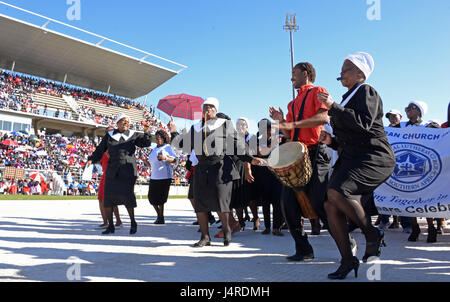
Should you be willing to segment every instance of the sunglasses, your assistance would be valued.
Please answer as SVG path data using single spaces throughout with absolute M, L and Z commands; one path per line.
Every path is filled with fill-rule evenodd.
M 420 109 L 416 106 L 414 105 L 410 105 L 404 109 L 406 110 L 404 111 L 413 110 L 418 110 Z

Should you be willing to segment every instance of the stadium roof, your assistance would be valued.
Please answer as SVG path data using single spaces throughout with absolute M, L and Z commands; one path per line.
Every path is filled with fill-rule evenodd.
M 96 45 L 46 28 L 48 23 L 54 22 L 75 28 L 69 25 L 38 15 L 48 21 L 42 26 L 38 26 L 4 15 L 0 13 L 0 68 L 8 69 L 48 79 L 95 90 L 105 92 L 135 99 L 147 94 L 182 71 L 187 67 L 154 55 L 94 34 L 81 30 L 96 37 L 103 38 Z M 137 51 L 143 54 L 141 58 L 132 57 L 100 46 L 104 39 Z M 176 65 L 180 70 L 176 71 L 144 61 L 150 55 Z

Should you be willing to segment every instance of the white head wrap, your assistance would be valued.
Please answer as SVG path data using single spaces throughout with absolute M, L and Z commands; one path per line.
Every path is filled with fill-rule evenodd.
M 374 61 L 371 55 L 367 53 L 363 52 L 358 52 L 358 53 L 347 56 L 345 60 L 349 60 L 350 61 L 355 65 L 364 73 L 366 81 L 374 70 Z
M 243 117 L 239 117 L 237 120 L 237 121 L 242 120 L 246 122 L 248 128 L 250 125 L 249 124 L 249 120 L 247 118 Z
M 213 97 L 210 97 L 206 99 L 202 106 L 202 108 L 206 105 L 211 105 L 215 107 L 217 112 L 219 112 L 219 100 Z
M 124 118 L 126 118 L 129 122 L 130 120 L 130 119 L 126 114 L 122 113 L 117 117 L 117 118 L 115 123 L 117 124 L 118 122 Z
M 424 117 L 425 113 L 426 114 L 428 110 L 428 106 L 425 102 L 421 101 L 412 101 L 408 104 L 413 104 L 417 106 L 419 109 L 421 113 L 421 117 Z

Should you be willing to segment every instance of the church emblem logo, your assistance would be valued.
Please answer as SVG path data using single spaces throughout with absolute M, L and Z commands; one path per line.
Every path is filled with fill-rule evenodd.
M 396 165 L 393 173 L 386 183 L 388 185 L 396 190 L 403 192 L 417 192 L 426 188 L 434 182 L 442 171 L 442 162 L 438 153 L 433 149 L 414 143 L 393 143 L 392 147 L 394 151 L 396 159 Z

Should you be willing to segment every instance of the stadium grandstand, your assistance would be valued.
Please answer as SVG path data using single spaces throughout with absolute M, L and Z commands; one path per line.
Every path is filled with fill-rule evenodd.
M 112 124 L 119 113 L 126 113 L 131 119 L 131 129 L 141 131 L 143 121 L 150 123 L 152 133 L 167 127 L 156 117 L 154 109 L 135 100 L 148 95 L 155 89 L 188 67 L 138 49 L 11 5 L 0 1 L 0 5 L 4 5 L 41 20 L 42 24 L 38 25 L 5 15 L 0 13 L 0 116 L 0 130 L 1 134 L 0 155 L 0 168 L 3 180 L 0 186 L 0 193 L 4 193 L 6 189 L 4 183 L 31 182 L 27 176 L 32 172 L 38 171 L 52 179 L 55 172 L 66 182 L 66 187 L 70 188 L 69 181 L 81 183 L 80 176 L 88 155 L 94 150 L 100 136 L 104 135 L 107 127 Z M 98 39 L 98 43 L 91 43 L 49 28 L 52 23 Z M 135 56 L 104 47 L 105 42 L 118 45 L 140 55 Z M 172 69 L 147 60 L 152 57 L 171 65 Z M 147 179 L 149 175 L 147 170 L 139 161 L 142 180 Z M 149 150 L 139 150 L 137 157 L 144 155 Z M 13 169 L 25 169 L 24 176 Z M 182 169 L 178 168 L 180 178 L 183 178 Z

